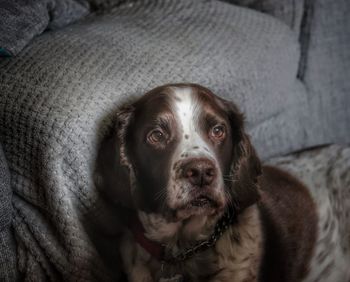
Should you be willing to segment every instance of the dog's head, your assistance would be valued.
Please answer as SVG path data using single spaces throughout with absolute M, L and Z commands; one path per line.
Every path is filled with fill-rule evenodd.
M 243 128 L 243 117 L 235 105 L 213 94 L 209 89 L 193 84 L 173 84 L 156 88 L 147 93 L 134 103 L 122 109 L 118 115 L 116 140 L 112 142 L 116 149 L 111 155 L 118 155 L 114 164 L 118 187 L 114 187 L 113 196 L 123 203 L 130 201 L 135 209 L 170 216 L 175 220 L 182 220 L 195 215 L 219 215 L 230 205 L 236 212 L 254 203 L 258 199 L 257 178 L 260 173 L 260 163 Z

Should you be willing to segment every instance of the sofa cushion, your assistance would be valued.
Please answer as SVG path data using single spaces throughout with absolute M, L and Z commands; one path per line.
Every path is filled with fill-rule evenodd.
M 266 13 L 275 17 L 286 24 L 295 32 L 299 35 L 299 33 L 304 14 L 305 6 L 313 0 L 221 0 L 223 1 L 241 6 L 250 8 L 261 12 Z
M 346 144 L 350 143 L 350 82 L 349 78 L 350 52 L 350 19 L 348 15 L 350 11 L 350 2 L 345 0 L 334 1 L 330 0 L 305 0 L 301 1 L 289 0 L 224 0 L 227 2 L 254 9 L 272 15 L 288 25 L 298 35 L 301 47 L 301 56 L 299 64 L 298 77 L 306 86 L 308 90 L 305 94 L 307 106 L 304 106 L 307 116 L 308 123 L 313 126 L 304 132 L 312 137 L 314 145 L 336 142 Z M 313 133 L 306 132 L 311 129 Z
M 87 1 L 75 0 L 39 0 L 35 1 L 13 0 L 4 0 L 0 2 L 0 56 L 9 56 L 18 54 L 33 37 L 39 35 L 47 28 L 54 29 L 60 28 L 88 14 L 89 12 L 89 4 Z
M 224 97 L 235 100 L 247 116 L 251 127 L 300 102 L 305 96 L 303 91 L 295 92 L 296 77 L 299 55 L 297 40 L 287 27 L 269 17 L 250 10 L 219 2 L 205 2 L 194 3 L 190 1 L 187 5 L 181 2 L 165 7 L 161 4 L 154 4 L 151 11 L 141 7 L 146 3 L 133 3 L 118 7 L 112 14 L 92 17 L 83 22 L 55 32 L 47 32 L 35 40 L 19 57 L 12 60 L 2 60 L 1 64 L 4 90 L 16 87 L 14 94 L 23 98 L 22 103 L 47 95 L 45 107 L 50 108 L 51 115 L 56 113 L 63 119 L 62 112 L 81 111 L 75 106 L 77 96 L 85 102 L 78 106 L 82 108 L 88 104 L 98 107 L 95 100 L 99 103 L 117 104 L 122 96 L 140 95 L 145 91 L 157 85 L 170 82 L 185 81 L 201 83 L 211 88 Z M 275 155 L 296 148 L 292 147 L 273 146 L 269 152 Z M 46 89 L 50 89 L 50 93 L 38 94 Z M 292 120 L 290 124 L 299 124 L 299 120 Z M 264 150 L 260 150 L 262 157 L 267 157 Z M 30 102 L 26 107 L 39 106 Z M 255 141 L 259 150 L 259 140 Z
M 92 178 L 98 145 L 105 134 L 113 125 L 113 116 L 118 106 L 132 97 L 138 97 L 151 88 L 169 82 L 191 82 L 203 84 L 225 98 L 235 101 L 246 114 L 249 131 L 252 135 L 254 144 L 263 158 L 302 148 L 313 142 L 306 129 L 311 127 L 307 122 L 307 102 L 304 88 L 296 79 L 299 56 L 297 39 L 287 26 L 264 14 L 218 1 L 181 0 L 177 1 L 162 0 L 158 1 L 128 1 L 107 13 L 93 15 L 80 22 L 59 30 L 47 32 L 36 38 L 15 58 L 0 60 L 0 134 L 3 138 L 12 176 L 12 185 L 15 192 L 14 203 L 16 210 L 14 226 L 22 258 L 20 269 L 28 277 L 55 277 L 60 280 L 89 280 L 106 281 L 116 279 L 115 262 L 108 271 L 102 255 L 91 242 L 92 238 L 88 233 L 91 223 L 105 207 L 99 205 L 99 197 Z M 113 246 L 113 242 L 104 239 L 105 245 Z
M 310 119 L 313 119 L 314 126 L 318 128 L 319 135 L 319 139 L 326 143 L 334 142 L 334 137 L 336 137 L 338 142 L 350 144 L 350 73 L 349 69 L 350 63 L 350 19 L 349 15 L 350 9 L 350 2 L 345 0 L 331 1 L 333 0 L 320 0 L 314 1 L 309 14 L 309 27 L 305 30 L 306 34 L 302 43 L 304 49 L 303 64 L 305 66 L 300 73 L 301 78 L 307 87 L 308 91 L 308 102 L 310 106 Z

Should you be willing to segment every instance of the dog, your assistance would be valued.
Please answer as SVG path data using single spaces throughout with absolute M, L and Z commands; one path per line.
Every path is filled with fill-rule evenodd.
M 244 129 L 244 117 L 235 104 L 217 96 L 210 90 L 200 85 L 183 83 L 160 86 L 150 91 L 134 102 L 122 108 L 117 114 L 116 127 L 113 134 L 104 145 L 105 151 L 103 164 L 100 168 L 106 195 L 119 205 L 122 222 L 122 237 L 119 248 L 124 270 L 128 281 L 136 282 L 145 281 L 233 281 L 237 282 L 266 281 L 291 282 L 300 281 L 308 274 L 310 260 L 313 253 L 317 234 L 317 215 L 315 205 L 306 187 L 299 181 L 287 173 L 271 166 L 263 166 Z

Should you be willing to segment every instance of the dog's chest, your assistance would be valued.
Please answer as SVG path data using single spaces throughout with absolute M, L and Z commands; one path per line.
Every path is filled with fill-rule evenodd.
M 204 281 L 256 281 L 259 267 L 260 253 L 259 239 L 254 242 L 242 242 L 242 245 L 238 245 L 237 241 L 233 241 L 233 233 L 229 231 L 218 241 L 216 246 L 201 253 L 192 258 L 187 260 L 183 263 L 173 264 L 161 264 L 158 262 L 150 262 L 149 266 L 153 273 L 156 281 L 168 282 L 191 281 L 195 282 Z
M 251 207 L 241 216 L 238 225 L 230 227 L 216 243 L 215 246 L 197 254 L 181 263 L 173 264 L 162 264 L 153 259 L 149 260 L 148 266 L 151 271 L 155 281 L 169 282 L 172 281 L 192 281 L 196 282 L 203 281 L 257 281 L 261 255 L 262 238 L 260 222 L 257 216 L 255 207 Z

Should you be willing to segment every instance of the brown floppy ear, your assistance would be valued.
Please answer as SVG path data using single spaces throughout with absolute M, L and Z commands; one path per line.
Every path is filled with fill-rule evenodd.
M 132 195 L 132 190 L 134 178 L 133 175 L 132 167 L 127 157 L 125 146 L 126 131 L 133 117 L 134 108 L 132 106 L 128 106 L 121 109 L 117 114 L 114 126 L 111 133 L 102 142 L 98 153 L 97 162 L 97 168 L 95 172 L 95 181 L 98 188 L 108 201 L 129 208 L 131 208 L 133 204 Z
M 251 144 L 249 136 L 244 132 L 244 115 L 238 110 L 237 106 L 230 102 L 225 102 L 229 116 L 232 134 L 233 152 L 230 175 L 232 180 L 228 185 L 231 185 L 231 196 L 236 209 L 239 211 L 244 209 L 257 202 L 259 198 L 258 183 L 258 178 L 261 174 L 261 163 L 252 144 Z

